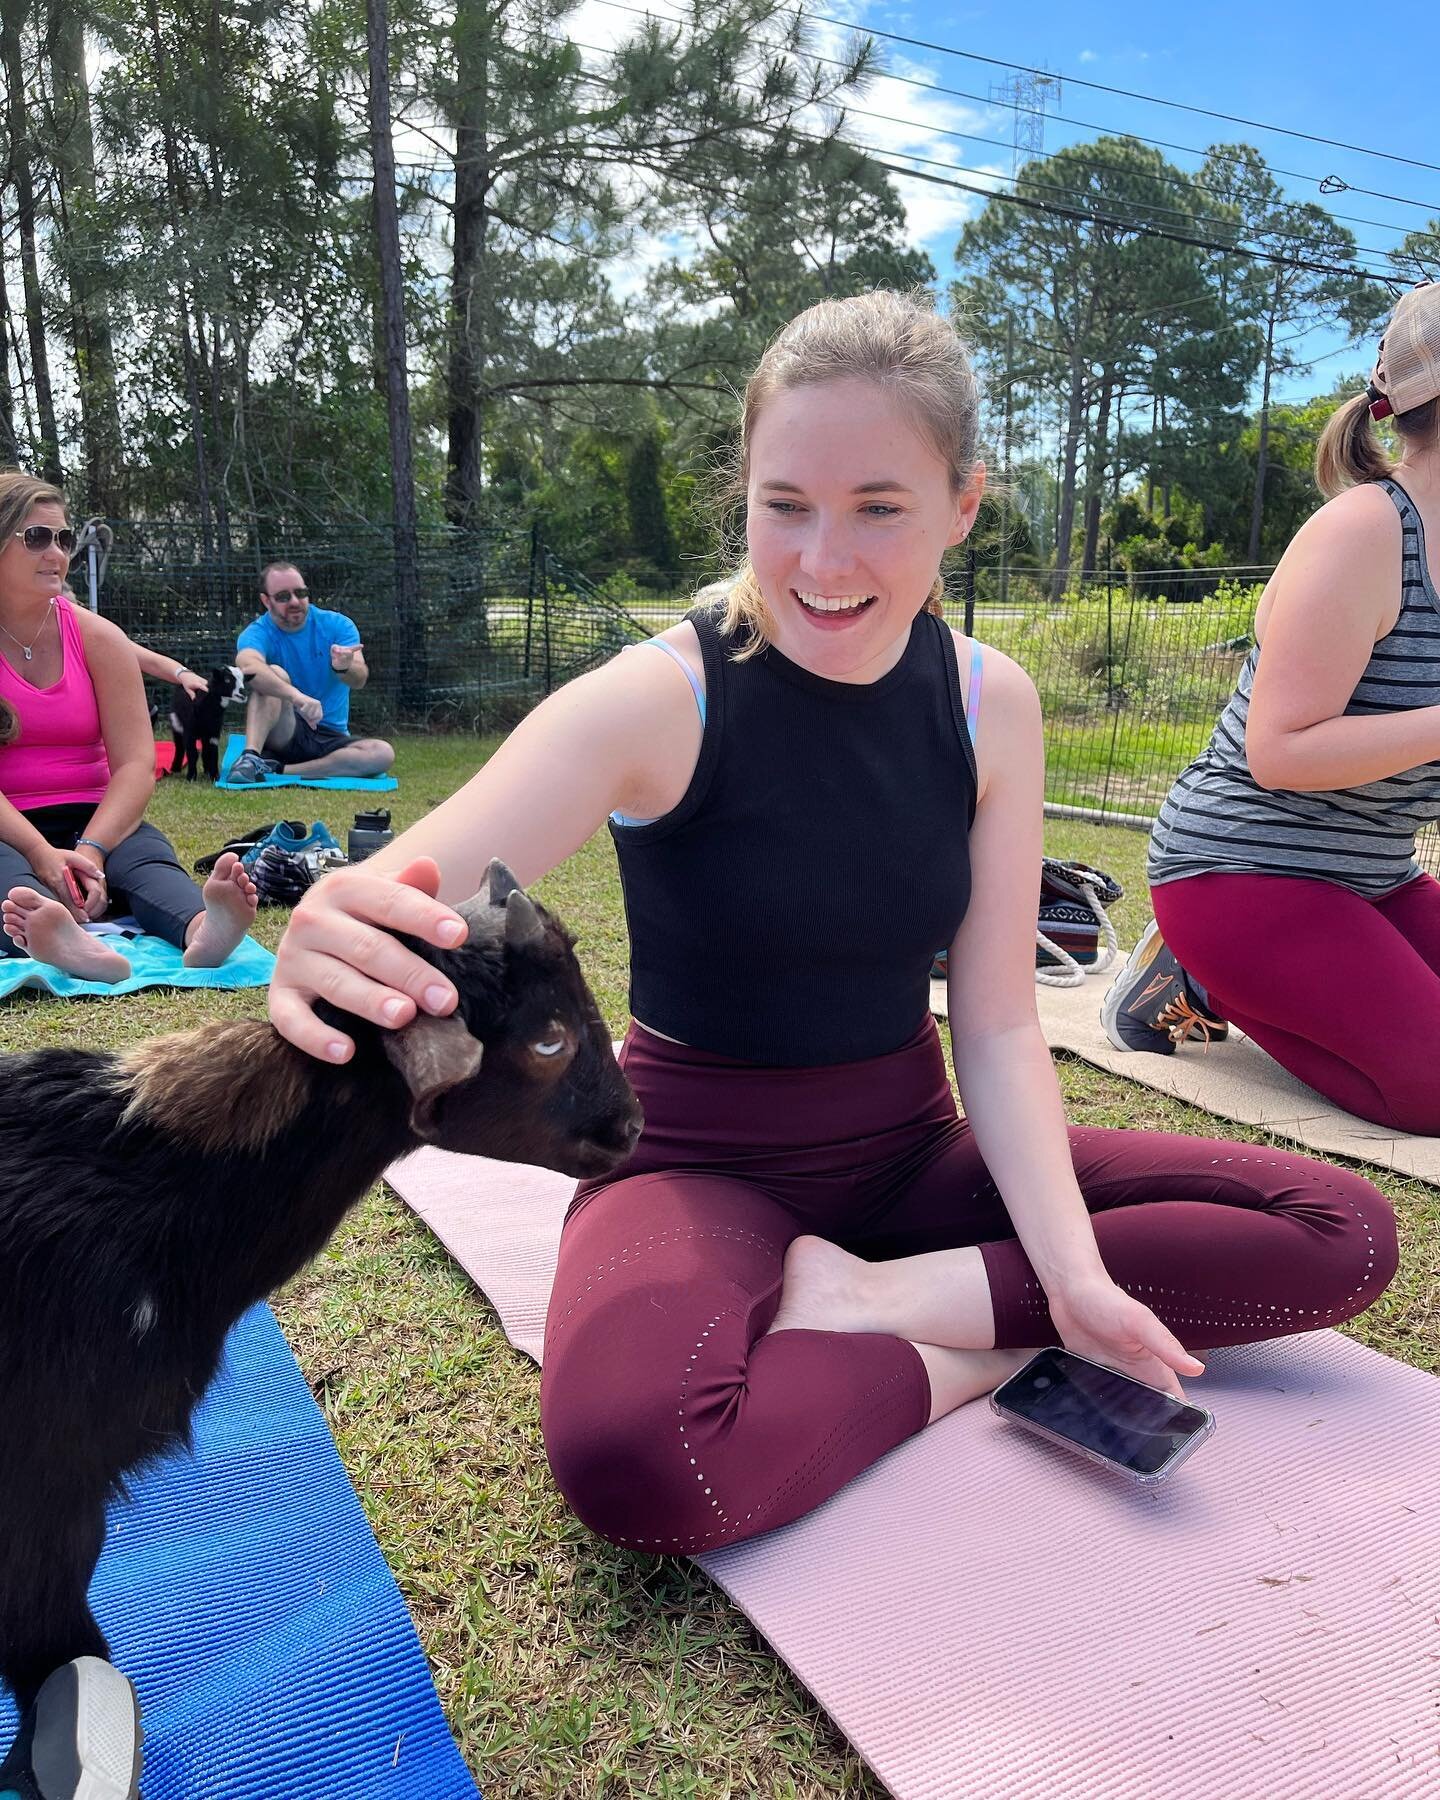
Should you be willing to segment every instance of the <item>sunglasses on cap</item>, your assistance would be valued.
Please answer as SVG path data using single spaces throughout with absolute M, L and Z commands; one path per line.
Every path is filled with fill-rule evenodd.
M 271 600 L 282 604 L 287 603 L 294 599 L 308 599 L 311 591 L 305 586 L 298 586 L 292 589 L 283 589 L 266 596 Z
M 26 550 L 33 553 L 43 552 L 54 543 L 68 556 L 74 553 L 77 541 L 76 533 L 69 527 L 56 529 L 44 524 L 34 524 L 12 534 L 23 541 Z

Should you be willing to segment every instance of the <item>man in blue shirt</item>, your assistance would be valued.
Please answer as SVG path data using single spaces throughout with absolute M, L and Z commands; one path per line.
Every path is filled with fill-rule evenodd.
M 346 614 L 314 606 L 300 571 L 290 562 L 268 564 L 261 576 L 262 616 L 247 626 L 238 638 L 237 663 L 247 683 L 246 748 L 228 774 L 231 784 L 260 783 L 269 772 L 319 777 L 376 775 L 387 771 L 395 761 L 392 745 L 375 738 L 353 738 L 348 732 L 350 691 L 364 685 L 369 676 L 356 626 Z

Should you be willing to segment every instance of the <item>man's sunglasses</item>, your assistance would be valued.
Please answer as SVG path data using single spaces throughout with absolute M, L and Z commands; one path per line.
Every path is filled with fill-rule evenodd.
M 311 591 L 303 585 L 295 588 L 281 590 L 266 597 L 280 604 L 288 603 L 293 599 L 308 599 Z
M 68 556 L 74 553 L 77 541 L 76 533 L 69 527 L 56 529 L 47 525 L 38 524 L 29 526 L 12 534 L 22 540 L 27 551 L 37 553 L 45 551 L 54 543 Z

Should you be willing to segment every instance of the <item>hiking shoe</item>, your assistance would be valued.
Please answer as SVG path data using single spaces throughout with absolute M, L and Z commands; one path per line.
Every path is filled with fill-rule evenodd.
M 241 860 L 251 873 L 264 849 L 273 847 L 289 855 L 300 855 L 323 852 L 341 853 L 338 843 L 322 821 L 316 821 L 307 829 L 302 820 L 282 820 L 267 829 L 262 836 L 243 851 Z
M 231 785 L 256 785 L 261 783 L 270 775 L 277 775 L 283 772 L 283 763 L 276 759 L 263 756 L 260 752 L 247 749 L 238 757 L 225 778 Z
M 1188 1037 L 1202 1038 L 1205 1044 L 1227 1037 L 1229 1025 L 1200 1000 L 1179 962 L 1163 942 L 1157 922 L 1152 920 L 1102 1001 L 1101 1022 L 1111 1043 L 1119 1050 L 1137 1050 L 1169 1055 Z
M 14 1743 L 0 1770 L 0 1800 L 138 1800 L 142 1755 L 142 1735 L 135 1693 L 128 1679 L 108 1662 L 87 1655 L 65 1665 L 48 1677 L 22 1721 Z

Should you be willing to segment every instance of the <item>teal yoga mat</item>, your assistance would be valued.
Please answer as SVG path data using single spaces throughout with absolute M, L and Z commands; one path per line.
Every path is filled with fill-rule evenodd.
M 318 1408 L 271 1313 L 258 1306 L 235 1326 L 221 1373 L 197 1415 L 195 1453 L 172 1456 L 136 1481 L 132 1498 L 112 1508 L 107 1543 L 90 1592 L 96 1616 L 140 1695 L 146 1738 L 144 1800 L 478 1800 L 478 1791 L 451 1738 L 404 1601 L 371 1533 Z M 13 1704 L 0 1690 L 0 1735 L 7 1744 L 16 1724 Z
M 132 975 L 122 983 L 108 984 L 77 979 L 31 957 L 13 956 L 0 957 L 0 999 L 26 986 L 61 997 L 123 995 L 154 986 L 218 989 L 268 986 L 275 960 L 273 954 L 248 935 L 225 962 L 217 968 L 186 968 L 180 950 L 159 937 L 145 934 L 118 936 L 108 940 L 131 962 Z
M 273 788 L 302 786 L 309 788 L 375 792 L 395 790 L 398 785 L 396 778 L 389 774 L 366 777 L 305 778 L 286 774 L 268 775 L 262 783 L 231 784 L 228 778 L 229 772 L 244 748 L 243 734 L 233 733 L 228 738 L 222 761 L 219 779 L 215 785 L 222 790 L 233 792 L 255 792 Z

